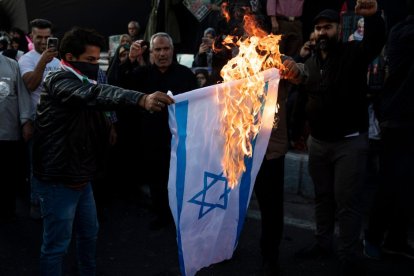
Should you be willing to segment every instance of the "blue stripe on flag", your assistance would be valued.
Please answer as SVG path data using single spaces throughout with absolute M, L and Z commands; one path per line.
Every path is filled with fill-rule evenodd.
M 186 162 L 186 143 L 187 131 L 188 101 L 184 101 L 175 104 L 175 111 L 177 126 L 177 133 L 179 140 L 177 147 L 177 161 L 176 184 L 177 210 L 177 237 L 178 249 L 180 265 L 180 270 L 185 273 L 185 268 L 182 248 L 181 237 L 180 220 L 183 203 L 184 190 L 185 186 Z
M 245 157 L 244 159 L 246 170 L 243 174 L 241 179 L 239 191 L 239 219 L 237 229 L 237 234 L 234 247 L 236 247 L 243 227 L 245 215 L 246 215 L 248 204 L 250 192 L 250 186 L 252 185 L 251 180 L 251 172 L 253 161 L 253 157 Z M 252 142 L 252 150 L 253 148 L 252 156 L 254 156 L 254 152 L 256 141 L 256 137 Z

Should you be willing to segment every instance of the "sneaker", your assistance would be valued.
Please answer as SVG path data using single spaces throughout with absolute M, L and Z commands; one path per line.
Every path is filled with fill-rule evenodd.
M 306 247 L 295 253 L 295 257 L 299 258 L 308 259 L 327 258 L 333 255 L 333 251 L 332 249 L 328 249 L 321 246 L 317 243 L 314 244 L 308 247 Z
M 38 204 L 31 203 L 30 210 L 30 218 L 34 220 L 40 220 L 41 218 L 40 205 Z
M 387 254 L 396 255 L 402 256 L 407 258 L 414 259 L 414 248 L 408 244 L 406 244 L 403 246 L 397 247 L 384 244 L 382 248 L 382 251 Z
M 364 239 L 363 242 L 363 254 L 367 257 L 371 259 L 380 260 L 381 258 L 381 251 L 380 247 L 375 245 Z

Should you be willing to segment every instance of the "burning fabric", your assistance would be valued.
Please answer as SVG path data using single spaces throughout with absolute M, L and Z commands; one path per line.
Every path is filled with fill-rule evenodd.
M 220 102 L 228 93 L 234 94 L 238 88 L 244 85 L 245 79 L 230 82 L 204 88 L 175 96 L 176 104 L 169 106 L 169 122 L 172 135 L 170 171 L 168 188 L 170 204 L 177 230 L 177 241 L 179 249 L 179 257 L 182 275 L 194 275 L 200 268 L 231 258 L 240 234 L 257 174 L 262 162 L 270 136 L 276 107 L 279 78 L 277 69 L 270 69 L 256 76 L 263 80 L 259 93 L 262 101 L 256 104 L 257 114 L 251 118 L 251 122 L 256 124 L 254 128 L 255 134 L 249 141 L 249 147 L 250 157 L 246 157 L 243 162 L 244 170 L 233 189 L 229 180 L 225 175 L 222 164 L 222 160 L 225 153 L 226 138 L 221 131 L 227 123 L 222 121 L 221 115 L 229 104 Z M 234 109 L 238 105 L 232 105 Z
M 276 68 L 283 69 L 279 47 L 280 36 L 272 35 L 268 35 L 262 30 L 255 27 L 255 21 L 247 14 L 244 18 L 245 25 L 243 26 L 248 37 L 239 39 L 235 44 L 238 48 L 239 53 L 224 66 L 221 72 L 224 82 L 228 82 L 234 80 L 244 79 L 237 87 L 223 86 L 226 91 L 219 100 L 224 104 L 224 109 L 222 113 L 222 131 L 226 137 L 224 146 L 225 150 L 222 161 L 225 174 L 231 187 L 235 186 L 239 177 L 246 169 L 244 161 L 245 156 L 252 157 L 252 148 L 251 141 L 258 134 L 260 127 L 260 119 L 259 114 L 266 96 L 263 92 L 264 83 L 264 76 L 258 72 L 271 68 Z M 229 36 L 224 41 L 224 45 L 231 48 L 235 37 Z

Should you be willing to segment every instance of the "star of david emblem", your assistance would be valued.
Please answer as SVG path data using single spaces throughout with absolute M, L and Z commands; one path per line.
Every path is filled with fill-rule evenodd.
M 228 181 L 223 175 L 223 173 L 219 174 L 219 175 L 207 172 L 204 172 L 204 185 L 203 189 L 192 197 L 188 202 L 198 205 L 200 205 L 199 216 L 198 218 L 200 219 L 208 213 L 216 208 L 227 209 L 228 199 L 228 195 L 232 189 L 228 187 Z

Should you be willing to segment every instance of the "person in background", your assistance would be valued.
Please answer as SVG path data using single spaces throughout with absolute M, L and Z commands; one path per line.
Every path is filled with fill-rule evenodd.
M 377 108 L 379 117 L 381 132 L 380 148 L 379 185 L 371 211 L 367 228 L 365 232 L 364 247 L 364 255 L 374 259 L 380 259 L 384 254 L 393 255 L 414 259 L 414 248 L 409 244 L 407 232 L 414 210 L 412 199 L 414 192 L 412 181 L 414 174 L 413 160 L 414 154 L 414 99 L 413 95 L 414 87 L 414 54 L 412 50 L 414 46 L 414 0 L 407 0 L 407 10 L 409 14 L 406 19 L 395 25 L 391 31 L 386 45 L 389 75 L 385 82 L 384 90 L 380 95 L 380 101 Z
M 208 70 L 199 68 L 201 69 L 195 69 L 195 75 L 197 80 L 198 86 L 199 88 L 204 87 L 211 85 L 212 85 L 209 74 Z
M 11 45 L 10 43 L 11 49 L 12 49 L 16 51 L 16 55 L 15 58 L 17 61 L 21 58 L 20 57 L 24 55 L 24 53 L 21 49 L 20 51 L 19 48 L 21 40 L 17 38 L 13 37 L 11 40 Z
M 112 85 L 119 85 L 118 78 L 118 72 L 120 65 L 124 63 L 128 58 L 130 48 L 130 44 L 121 44 L 116 50 L 113 58 L 112 58 L 108 68 L 107 73 L 108 83 Z
M 304 1 L 302 0 L 267 0 L 267 14 L 270 18 L 271 24 L 271 32 L 274 34 L 282 34 L 282 39 L 280 43 L 280 52 L 288 56 L 296 56 L 298 53 L 303 43 L 302 32 L 302 23 L 301 19 Z
M 77 256 L 80 275 L 96 275 L 95 253 L 98 229 L 98 223 L 94 198 L 91 185 L 96 175 L 100 158 L 108 139 L 109 129 L 108 120 L 102 110 L 112 110 L 117 107 L 142 108 L 156 113 L 174 101 L 164 93 L 158 92 L 147 95 L 137 91 L 127 90 L 114 86 L 97 83 L 99 68 L 100 51 L 105 45 L 104 37 L 93 30 L 75 27 L 66 33 L 61 42 L 59 51 L 62 58 L 60 69 L 49 73 L 45 78 L 39 106 L 38 106 L 34 123 L 33 150 L 33 173 L 37 183 L 43 221 L 43 239 L 40 256 L 40 275 L 62 276 L 62 262 L 71 241 L 73 224 L 76 225 Z
M 352 41 L 354 40 L 361 41 L 363 39 L 364 31 L 364 19 L 362 16 L 357 22 L 357 29 L 349 36 L 348 41 Z
M 35 19 L 30 22 L 32 42 L 33 40 L 34 49 L 23 55 L 19 60 L 19 67 L 24 82 L 31 95 L 33 108 L 36 109 L 40 98 L 40 91 L 42 90 L 43 80 L 48 72 L 59 69 L 58 50 L 57 48 L 51 48 L 47 49 L 47 39 L 52 36 L 52 24 L 50 21 L 43 19 Z M 32 166 L 30 160 L 30 182 L 31 186 L 30 201 L 31 205 L 30 210 L 30 216 L 34 219 L 40 219 L 39 200 L 36 193 L 36 183 L 32 176 L 31 170 Z M 29 143 L 29 161 L 31 154 L 31 140 Z
M 216 33 L 214 29 L 210 27 L 205 30 L 202 38 L 202 42 L 199 47 L 198 52 L 195 54 L 194 59 L 192 66 L 193 67 L 207 67 L 212 68 L 212 61 L 214 53 L 213 52 L 212 48 L 214 41 L 216 37 Z
M 16 191 L 18 184 L 20 170 L 22 163 L 23 154 L 21 149 L 23 148 L 22 141 L 27 141 L 31 138 L 32 132 L 33 109 L 30 100 L 30 96 L 21 77 L 17 62 L 0 54 L 0 149 L 1 154 L 0 163 L 0 173 L 2 176 L 2 200 L 0 200 L 0 223 L 9 222 L 13 220 L 15 216 L 16 202 Z
M 133 41 L 130 35 L 128 34 L 123 34 L 120 36 L 120 40 L 119 45 L 123 45 L 127 44 L 131 45 Z
M 305 111 L 306 102 L 308 97 L 302 85 L 294 85 L 289 93 L 288 98 L 286 105 L 287 120 L 289 141 L 291 149 L 301 152 L 307 152 L 307 146 L 306 142 L 308 138 L 309 134 Z M 315 53 L 316 39 L 316 35 L 313 31 L 309 36 L 309 40 L 304 43 L 300 50 L 299 55 L 295 56 L 294 60 L 299 63 L 303 63 Z
M 25 32 L 19 28 L 15 27 L 12 27 L 9 32 L 10 35 L 12 39 L 15 38 L 17 42 L 18 46 L 18 49 L 15 50 L 21 50 L 24 54 L 25 53 L 29 51 L 28 44 L 28 40 L 27 40 Z
M 284 200 L 284 178 L 285 158 L 288 148 L 288 138 L 286 116 L 286 100 L 292 83 L 300 83 L 305 73 L 302 65 L 296 64 L 291 58 L 285 57 L 282 64 L 288 69 L 281 73 L 281 80 L 279 84 L 277 101 L 278 111 L 274 118 L 274 122 L 266 152 L 255 182 L 254 191 L 259 205 L 261 218 L 261 227 L 260 246 L 263 264 L 263 276 L 276 276 L 280 275 L 279 259 L 279 248 L 282 238 L 283 233 L 284 217 L 283 204 Z
M 141 29 L 140 25 L 138 21 L 130 21 L 128 24 L 128 33 L 131 39 L 131 42 L 133 42 L 135 41 L 143 38 L 143 34 L 141 33 Z M 121 44 L 123 44 L 122 42 Z

